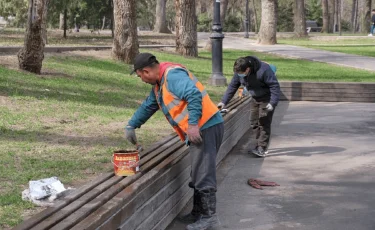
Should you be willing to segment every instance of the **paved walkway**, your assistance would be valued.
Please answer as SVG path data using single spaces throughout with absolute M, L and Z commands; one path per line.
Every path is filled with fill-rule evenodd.
M 247 153 L 248 145 L 248 135 L 244 138 L 222 163 L 218 172 L 218 198 L 217 211 L 222 225 L 218 229 L 243 230 L 287 230 L 291 229 L 302 230 L 332 229 L 349 230 L 375 230 L 375 198 L 374 194 L 375 186 L 375 147 L 374 143 L 375 129 L 375 104 L 357 103 L 284 102 L 282 101 L 275 114 L 275 119 L 273 125 L 273 135 L 270 151 L 270 156 L 266 158 L 256 158 Z M 272 187 L 261 190 L 254 189 L 247 185 L 247 180 L 251 177 L 278 182 L 280 187 Z M 167 230 L 179 230 L 184 229 L 185 225 L 175 221 Z
M 284 45 L 272 45 L 267 46 L 263 45 L 258 45 L 255 40 L 246 39 L 228 35 L 223 42 L 223 48 L 228 49 L 250 50 L 278 55 L 290 58 L 295 58 L 328 63 L 343 66 L 367 70 L 371 71 L 375 71 L 375 57 L 370 57 L 341 53 L 308 48 L 298 46 Z M 207 40 L 207 36 L 201 35 L 199 41 L 199 46 L 204 46 Z

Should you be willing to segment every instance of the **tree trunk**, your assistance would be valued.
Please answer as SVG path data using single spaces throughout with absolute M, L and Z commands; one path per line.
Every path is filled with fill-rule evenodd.
M 329 32 L 329 17 L 328 12 L 329 14 L 328 7 L 328 0 L 322 0 L 322 1 L 321 5 L 322 3 L 323 19 L 323 24 L 322 31 L 320 32 L 327 33 Z
M 338 32 L 338 17 L 340 9 L 339 6 L 339 0 L 334 0 L 335 2 L 334 1 L 335 7 L 334 22 L 334 32 Z
M 60 13 L 59 24 L 59 29 L 62 30 L 64 29 L 64 14 L 62 13 Z
M 202 14 L 207 12 L 207 4 L 206 0 L 201 0 L 199 1 L 200 3 L 200 13 Z
M 66 34 L 67 28 L 67 9 L 64 9 L 64 32 L 63 37 L 66 38 L 67 38 Z
M 133 63 L 136 56 L 139 52 L 139 46 L 137 32 L 136 12 L 135 5 L 135 0 L 114 0 L 114 22 L 115 26 L 114 31 L 114 37 L 112 51 L 112 58 L 123 61 L 126 63 L 131 64 Z
M 358 0 L 353 0 L 352 11 L 351 20 L 352 28 L 352 32 L 355 33 L 356 31 L 357 25 L 357 21 L 358 5 Z
M 102 24 L 101 30 L 104 30 L 106 21 L 106 17 L 104 16 L 103 15 Z
M 341 37 L 342 33 L 341 18 L 342 13 L 340 12 L 342 12 L 341 9 L 341 0 L 336 0 L 338 1 L 337 5 L 338 13 L 338 26 L 339 34 Z
M 277 25 L 277 0 L 262 0 L 262 13 L 261 24 L 258 39 L 258 43 L 261 44 L 272 45 L 277 43 L 276 35 Z
M 154 28 L 154 32 L 159 33 L 171 33 L 167 26 L 166 15 L 166 1 L 168 0 L 157 0 L 156 11 L 156 20 Z
M 196 57 L 198 56 L 197 39 L 197 19 L 195 11 L 196 9 L 195 4 L 195 0 L 176 0 L 176 52 L 182 55 L 187 56 L 191 56 Z
M 329 27 L 328 29 L 329 33 L 333 33 L 334 31 L 334 21 L 335 7 L 335 3 L 334 5 L 335 0 L 328 0 L 329 5 L 328 10 L 329 14 L 328 12 Z
M 297 37 L 306 37 L 307 35 L 306 25 L 305 6 L 304 0 L 295 0 L 294 3 L 294 32 Z
M 44 47 L 45 45 L 43 37 L 46 33 L 45 31 L 45 27 L 47 20 L 47 10 L 49 0 L 29 0 L 28 19 L 26 31 L 25 35 L 24 46 L 18 53 L 19 68 L 34 73 L 39 74 L 41 73 L 43 58 L 44 60 Z
M 220 3 L 220 19 L 222 27 L 224 28 L 225 21 L 225 17 L 227 12 L 228 6 L 228 1 L 230 0 L 221 0 Z
M 364 15 L 362 25 L 362 31 L 363 33 L 367 33 L 369 31 L 371 24 L 371 16 L 372 4 L 372 0 L 365 0 Z
M 252 0 L 252 4 L 254 13 L 254 21 L 255 29 L 255 33 L 258 33 L 259 31 L 259 27 L 257 13 L 255 6 L 255 2 L 254 1 L 256 0 Z

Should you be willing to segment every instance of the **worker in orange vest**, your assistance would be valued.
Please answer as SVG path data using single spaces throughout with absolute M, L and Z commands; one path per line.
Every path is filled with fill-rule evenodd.
M 144 82 L 152 85 L 152 89 L 149 95 L 132 117 L 125 129 L 125 135 L 128 141 L 134 144 L 137 144 L 135 129 L 141 127 L 159 108 L 164 114 L 182 141 L 186 142 L 189 146 L 190 155 L 192 164 L 191 179 L 189 186 L 194 189 L 194 203 L 193 210 L 188 215 L 182 216 L 179 219 L 185 222 L 192 222 L 186 228 L 190 230 L 201 229 L 206 229 L 218 225 L 219 222 L 216 213 L 216 157 L 222 142 L 224 130 L 223 119 L 217 107 L 211 100 L 204 87 L 191 72 L 189 72 L 183 65 L 167 62 L 159 63 L 154 55 L 147 53 L 139 53 L 135 59 L 134 67 L 134 71 Z

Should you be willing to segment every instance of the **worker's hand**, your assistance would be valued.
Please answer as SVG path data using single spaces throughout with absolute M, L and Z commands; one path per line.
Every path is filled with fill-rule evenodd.
M 125 127 L 125 137 L 128 141 L 134 145 L 138 144 L 137 143 L 137 139 L 135 131 L 135 128 L 131 126 L 130 127 L 129 125 Z
M 273 106 L 269 103 L 266 107 L 266 110 L 269 112 L 274 110 Z
M 187 130 L 187 133 L 189 141 L 194 144 L 198 144 L 202 143 L 202 138 L 200 132 L 199 126 L 197 125 L 193 125 L 189 124 L 189 126 Z
M 220 110 L 225 108 L 225 104 L 223 102 L 219 102 L 221 103 L 218 103 L 217 107 L 219 108 L 217 109 L 221 109 Z

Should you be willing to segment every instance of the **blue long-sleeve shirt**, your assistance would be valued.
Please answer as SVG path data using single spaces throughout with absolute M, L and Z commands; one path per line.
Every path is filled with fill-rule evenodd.
M 168 72 L 167 82 L 169 91 L 173 94 L 180 99 L 187 101 L 188 104 L 187 107 L 189 115 L 188 118 L 188 123 L 194 125 L 198 124 L 198 122 L 202 115 L 202 94 L 191 79 L 186 71 L 182 69 L 173 69 Z M 132 117 L 128 124 L 129 125 L 135 128 L 139 128 L 159 109 L 158 100 L 160 101 L 162 111 L 166 116 L 173 127 L 177 125 L 172 119 L 163 101 L 160 91 L 162 87 L 160 87 L 159 92 L 159 98 L 157 99 L 153 88 L 149 95 Z M 208 121 L 201 127 L 201 130 L 208 128 L 224 121 L 220 113 L 218 112 Z M 165 81 L 164 76 L 161 81 L 161 85 Z

